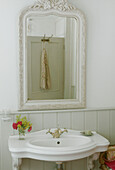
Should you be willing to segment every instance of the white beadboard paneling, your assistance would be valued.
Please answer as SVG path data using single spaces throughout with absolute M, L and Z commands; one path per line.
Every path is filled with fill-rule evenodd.
M 69 161 L 64 163 L 65 167 L 65 170 L 72 170 L 72 163 L 73 162 Z
M 44 170 L 55 170 L 56 166 L 56 163 L 54 162 L 44 162 Z
M 42 117 L 43 114 L 42 113 L 40 114 L 31 114 L 29 115 L 29 119 L 32 124 L 32 133 L 34 131 L 38 131 L 44 128 L 41 126 L 43 125 L 42 120 L 43 115 Z
M 89 130 L 96 131 L 97 129 L 97 112 L 96 111 L 90 112 L 92 111 L 88 112 L 85 112 L 85 130 Z
M 115 144 L 115 110 L 111 111 L 110 112 L 110 140 L 111 144 Z
M 13 134 L 12 123 L 12 119 L 13 119 L 11 115 L 10 118 L 11 116 L 11 120 L 7 121 L 5 121 L 1 119 L 1 125 L 2 129 L 1 131 L 1 135 L 0 139 L 2 139 L 1 146 L 1 168 L 2 166 L 1 170 L 5 170 L 9 169 L 7 170 L 12 170 L 12 162 L 11 153 L 9 152 L 8 145 L 8 139 L 11 134 Z
M 29 166 L 30 170 L 44 170 L 44 161 L 40 161 L 31 159 L 30 162 L 30 168 Z
M 98 133 L 102 135 L 108 139 L 109 139 L 110 134 L 109 133 L 109 126 L 110 120 L 109 111 L 98 111 Z
M 56 117 L 56 113 L 44 113 L 43 116 L 43 128 L 55 128 L 57 126 Z
M 30 167 L 30 159 L 22 159 L 22 164 L 20 168 L 20 170 L 31 170 Z M 33 166 L 33 168 L 34 168 L 34 167 Z M 32 168 L 32 170 L 33 170 L 33 169 Z
M 86 160 L 84 159 L 79 159 L 81 160 L 72 161 L 72 170 L 86 170 Z
M 73 112 L 72 115 L 72 129 L 79 130 L 84 130 L 85 126 L 84 125 L 84 112 Z
M 58 127 L 63 128 L 67 128 L 71 129 L 72 120 L 71 117 L 71 113 L 67 112 L 69 113 L 58 113 Z

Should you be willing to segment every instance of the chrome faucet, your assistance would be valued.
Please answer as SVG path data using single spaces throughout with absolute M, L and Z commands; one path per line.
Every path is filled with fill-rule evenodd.
M 62 130 L 59 128 L 57 128 L 54 132 L 54 133 L 50 131 L 50 130 L 49 128 L 48 132 L 46 132 L 46 134 L 50 133 L 53 137 L 54 138 L 60 138 L 60 137 L 64 132 L 68 132 L 68 131 L 65 127 L 64 130 Z

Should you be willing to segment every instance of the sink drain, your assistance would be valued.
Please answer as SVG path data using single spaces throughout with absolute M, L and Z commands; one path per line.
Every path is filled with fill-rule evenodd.
M 58 141 L 57 144 L 60 144 L 60 141 Z

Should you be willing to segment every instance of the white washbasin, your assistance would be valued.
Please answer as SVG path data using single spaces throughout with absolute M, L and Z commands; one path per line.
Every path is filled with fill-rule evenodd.
M 30 158 L 40 160 L 49 161 L 53 161 L 57 162 L 62 161 L 60 162 L 66 161 L 70 161 L 87 157 L 94 154 L 95 153 L 106 151 L 108 147 L 109 143 L 109 141 L 105 138 L 93 131 L 94 135 L 93 136 L 87 137 L 83 136 L 80 132 L 81 131 L 72 130 L 68 130 L 68 133 L 66 133 L 62 134 L 60 138 L 53 138 L 50 134 L 46 134 L 47 130 L 49 129 L 45 130 L 44 130 L 36 132 L 26 135 L 26 139 L 22 141 L 18 140 L 18 136 L 10 136 L 9 139 L 9 149 L 13 158 Z
M 65 136 L 65 134 L 63 135 L 59 138 L 55 138 L 49 137 L 51 138 L 46 138 L 46 135 L 43 139 L 43 136 L 42 139 L 33 139 L 28 142 L 28 146 L 41 150 L 57 151 L 57 152 L 61 150 L 62 151 L 68 151 L 77 149 L 78 150 L 91 146 L 95 144 L 95 142 L 92 142 L 91 138 L 89 138 L 82 136 L 70 135 L 66 134 Z

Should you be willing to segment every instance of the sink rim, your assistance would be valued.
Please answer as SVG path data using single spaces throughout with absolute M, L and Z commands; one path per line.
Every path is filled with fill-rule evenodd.
M 44 135 L 39 136 L 39 137 L 28 140 L 27 145 L 31 148 L 33 148 L 39 150 L 45 151 L 49 151 L 49 150 L 53 152 L 54 151 L 58 152 L 62 151 L 60 152 L 74 151 L 78 150 L 79 151 L 83 149 L 84 151 L 84 149 L 86 150 L 88 149 L 96 146 L 96 144 L 91 138 L 79 135 L 67 135 L 69 134 L 61 136 L 61 138 L 54 138 Z M 76 145 L 56 147 L 58 146 L 43 146 L 31 144 L 34 142 L 47 140 L 64 141 L 62 140 L 67 139 L 69 138 L 70 139 L 77 140 L 77 138 L 87 139 L 85 140 L 88 141 L 84 144 L 78 145 L 78 146 Z
M 48 130 L 49 129 L 45 129 L 43 130 L 26 134 L 26 138 L 23 142 L 18 139 L 18 135 L 12 136 L 9 137 L 8 145 L 11 153 L 12 157 L 25 158 L 30 158 L 45 161 L 50 161 L 54 162 L 63 161 L 70 161 L 84 158 L 89 156 L 97 152 L 103 152 L 107 150 L 109 143 L 109 141 L 104 137 L 100 135 L 93 131 L 94 135 L 90 137 L 85 137 L 86 138 L 90 138 L 92 141 L 92 145 L 86 147 L 86 145 L 85 144 L 85 148 L 79 149 L 74 147 L 74 150 L 67 150 L 67 146 L 66 149 L 64 151 L 57 149 L 59 150 L 51 150 L 51 146 L 48 150 L 42 148 L 42 149 L 34 147 L 29 146 L 29 141 L 40 138 L 45 139 L 44 135 L 45 136 L 48 138 L 52 139 L 52 135 L 51 137 L 50 134 L 46 135 L 46 133 Z M 68 129 L 68 135 L 73 135 L 83 137 L 80 133 L 80 131 Z M 67 134 L 63 134 L 61 137 L 62 139 L 62 137 Z

